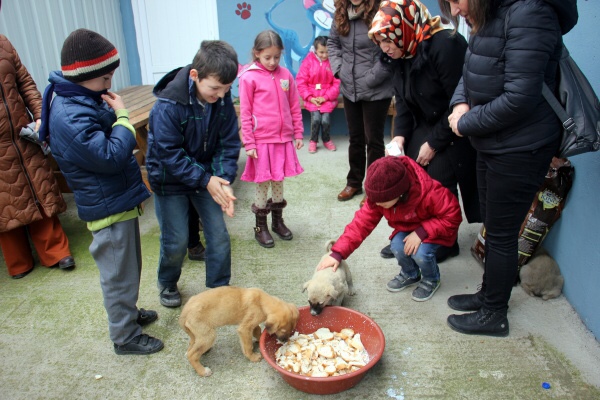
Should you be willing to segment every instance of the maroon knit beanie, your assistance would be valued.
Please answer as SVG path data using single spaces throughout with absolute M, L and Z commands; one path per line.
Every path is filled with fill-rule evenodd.
M 368 167 L 366 180 L 364 186 L 368 199 L 375 203 L 383 203 L 398 198 L 408 190 L 410 186 L 410 180 L 408 172 L 400 157 L 388 156 L 377 160 Z
M 114 45 L 98 33 L 85 29 L 77 29 L 66 38 L 61 51 L 61 69 L 65 78 L 70 81 L 77 83 L 102 76 L 116 69 L 120 63 L 120 59 L 117 51 Z

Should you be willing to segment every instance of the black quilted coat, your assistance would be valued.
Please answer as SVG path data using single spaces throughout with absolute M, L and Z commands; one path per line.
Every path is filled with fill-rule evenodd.
M 542 86 L 545 81 L 552 90 L 555 86 L 555 80 L 558 62 L 561 52 L 565 20 L 577 20 L 576 9 L 557 11 L 552 4 L 553 0 L 502 0 L 494 18 L 487 22 L 469 41 L 462 77 L 451 101 L 451 107 L 459 103 L 468 103 L 472 109 L 459 120 L 458 129 L 462 135 L 470 137 L 474 148 L 479 151 L 492 154 L 499 154 L 518 151 L 531 151 L 557 140 L 561 130 L 559 120 L 542 96 Z

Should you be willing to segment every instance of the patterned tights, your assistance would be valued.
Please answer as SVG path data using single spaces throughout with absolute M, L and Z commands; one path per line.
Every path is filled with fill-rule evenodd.
M 268 197 L 269 186 L 271 187 L 272 197 L 273 203 L 279 203 L 284 200 L 283 195 L 283 181 L 267 181 L 265 182 L 257 183 L 255 199 L 255 204 L 257 208 L 262 209 L 266 208 Z

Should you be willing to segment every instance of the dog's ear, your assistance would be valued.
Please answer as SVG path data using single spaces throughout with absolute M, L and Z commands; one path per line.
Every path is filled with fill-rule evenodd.
M 312 280 L 308 280 L 310 281 L 305 282 L 303 286 L 302 293 L 306 291 Z

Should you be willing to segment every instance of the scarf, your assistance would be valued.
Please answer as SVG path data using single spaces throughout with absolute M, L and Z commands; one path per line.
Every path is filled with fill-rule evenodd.
M 363 2 L 362 4 L 355 8 L 351 3 L 347 9 L 349 20 L 353 20 L 361 18 L 365 10 L 365 6 Z
M 102 94 L 106 94 L 108 90 L 97 91 L 93 91 L 75 83 L 66 82 L 68 83 L 52 83 L 45 89 L 42 102 L 42 108 L 41 125 L 39 131 L 39 138 L 41 142 L 49 142 L 49 118 L 51 102 L 55 92 L 57 96 L 68 97 L 84 96 L 92 98 L 98 105 L 102 104 L 103 100 L 101 97 Z
M 447 28 L 441 24 L 441 19 L 439 16 L 433 17 L 425 6 L 419 0 L 398 0 L 394 1 L 382 1 L 380 7 L 373 20 L 368 36 L 377 43 L 374 36 L 379 35 L 392 41 L 402 52 L 401 58 L 408 59 L 413 58 L 416 53 L 418 44 L 430 38 L 436 33 Z

